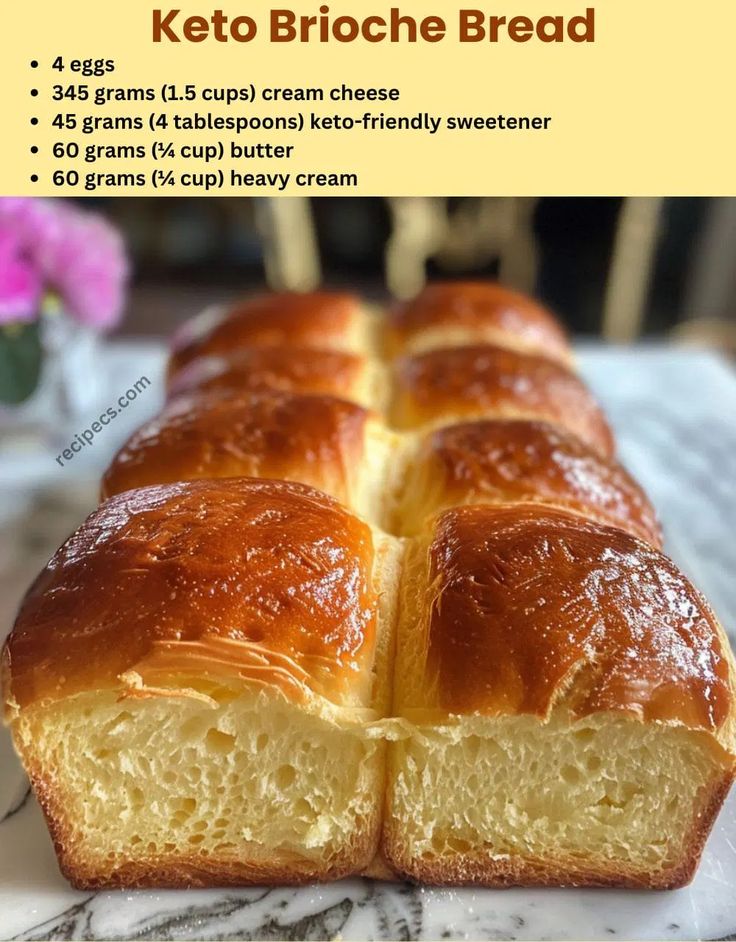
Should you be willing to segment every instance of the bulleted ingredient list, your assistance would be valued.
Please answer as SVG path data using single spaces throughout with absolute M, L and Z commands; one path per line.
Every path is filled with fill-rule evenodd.
M 252 193 L 264 190 L 288 193 L 305 189 L 348 190 L 361 187 L 361 170 L 350 160 L 335 162 L 331 157 L 330 138 L 348 136 L 357 154 L 363 137 L 380 138 L 390 150 L 406 135 L 425 138 L 431 154 L 431 139 L 441 132 L 461 138 L 468 133 L 507 134 L 544 134 L 552 129 L 552 114 L 512 114 L 489 107 L 486 113 L 441 113 L 431 110 L 406 110 L 401 87 L 366 86 L 343 82 L 333 85 L 290 85 L 250 82 L 241 86 L 166 82 L 156 87 L 118 83 L 114 59 L 69 58 L 59 55 L 47 64 L 33 61 L 36 97 L 44 97 L 48 105 L 46 119 L 53 143 L 44 163 L 52 186 L 89 194 L 103 187 L 124 191 L 181 189 L 205 193 L 227 190 Z M 305 134 L 313 141 L 323 139 L 323 158 L 315 163 L 312 153 L 301 146 Z M 31 120 L 38 124 L 42 119 L 34 115 Z

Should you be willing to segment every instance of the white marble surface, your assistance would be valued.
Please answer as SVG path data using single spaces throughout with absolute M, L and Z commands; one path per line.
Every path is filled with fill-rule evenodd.
M 736 939 L 736 795 L 732 795 L 720 815 L 694 883 L 687 889 L 665 893 L 582 890 L 444 890 L 356 881 L 294 889 L 79 893 L 71 890 L 59 874 L 43 821 L 5 737 L 0 740 L 0 939 L 329 939 L 465 939 Z M 584 348 L 579 359 L 582 371 L 607 408 L 618 436 L 621 458 L 647 487 L 664 520 L 668 551 L 706 593 L 734 640 L 736 623 L 736 375 L 724 362 L 707 354 L 658 348 L 629 350 Z M 43 493 L 14 487 L 12 501 L 0 482 L 0 496 L 18 512 L 6 514 L 0 558 L 4 571 L 2 613 L 16 594 L 53 547 L 43 545 L 43 521 L 52 514 L 54 533 L 75 526 L 94 497 L 93 477 L 108 456 L 100 448 L 83 471 L 88 483 L 59 474 L 45 475 Z M 126 374 L 125 363 L 145 355 L 148 369 L 160 376 L 157 351 L 113 350 L 109 366 L 111 376 Z M 140 410 L 151 409 L 159 391 L 154 389 Z M 11 545 L 18 558 L 5 559 Z

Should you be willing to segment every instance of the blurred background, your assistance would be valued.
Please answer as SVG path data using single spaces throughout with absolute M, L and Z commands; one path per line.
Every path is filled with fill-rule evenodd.
M 642 337 L 689 338 L 736 353 L 736 199 L 544 198 L 410 198 L 222 199 L 130 199 L 82 200 L 106 213 L 126 236 L 135 275 L 122 333 L 144 335 L 165 333 L 203 304 L 264 285 L 305 290 L 319 284 L 356 286 L 371 297 L 410 296 L 429 278 L 495 277 L 541 298 L 558 313 L 573 334 L 626 342 Z

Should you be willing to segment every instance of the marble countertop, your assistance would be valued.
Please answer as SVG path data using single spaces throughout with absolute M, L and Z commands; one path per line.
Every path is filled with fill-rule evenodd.
M 71 890 L 59 873 L 43 820 L 3 731 L 0 735 L 0 939 L 128 939 L 478 939 L 736 939 L 736 793 L 729 799 L 716 824 L 694 883 L 686 889 L 663 893 L 604 890 L 447 890 L 353 880 L 326 886 L 232 890 L 84 893 Z M 667 550 L 710 599 L 734 642 L 736 632 L 736 375 L 726 362 L 710 354 L 662 347 L 622 349 L 585 347 L 580 350 L 580 369 L 607 409 L 618 437 L 621 459 L 647 488 L 664 522 Z M 44 456 L 35 456 L 41 472 L 29 481 L 0 476 L 0 637 L 9 629 L 15 607 L 26 585 L 55 548 L 95 503 L 96 479 L 114 444 L 111 436 L 72 474 L 46 465 Z M 134 363 L 137 376 L 145 369 L 160 383 L 162 350 L 128 344 L 107 350 L 111 392 Z M 141 421 L 159 405 L 161 388 L 156 388 L 126 421 Z

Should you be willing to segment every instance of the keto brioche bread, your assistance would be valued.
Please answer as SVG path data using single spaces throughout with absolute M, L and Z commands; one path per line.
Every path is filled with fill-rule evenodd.
M 372 347 L 371 331 L 373 320 L 357 297 L 347 293 L 315 292 L 310 294 L 278 293 L 255 296 L 231 307 L 213 307 L 187 322 L 173 337 L 169 371 L 170 377 L 197 357 L 226 354 L 241 347 L 278 347 L 290 345 L 363 354 Z
M 389 480 L 392 470 L 391 459 L 397 437 L 362 406 L 333 396 L 300 395 L 265 389 L 260 392 L 195 391 L 172 398 L 159 415 L 136 431 L 115 457 L 102 480 L 102 497 L 145 485 L 195 479 L 246 476 L 300 481 L 317 487 L 379 525 L 388 515 Z
M 389 425 L 405 431 L 477 418 L 522 418 L 547 421 L 568 429 L 607 457 L 613 453 L 613 439 L 603 413 L 588 389 L 571 369 L 571 351 L 561 328 L 549 312 L 533 301 L 497 285 L 455 282 L 431 286 L 414 301 L 398 305 L 383 320 L 351 295 L 325 292 L 260 296 L 228 309 L 211 309 L 186 323 L 175 336 L 166 372 L 170 395 L 198 388 L 218 388 L 232 392 L 270 388 L 302 393 L 326 393 L 347 398 L 382 414 Z
M 429 350 L 482 343 L 506 347 L 520 352 L 546 356 L 565 364 L 572 363 L 572 354 L 565 333 L 557 320 L 546 308 L 527 296 L 493 282 L 456 281 L 431 283 L 413 299 L 395 304 L 387 311 L 386 348 L 389 356 L 423 352 Z
M 614 440 L 601 409 L 578 376 L 556 360 L 570 360 L 564 334 L 549 313 L 534 302 L 498 286 L 461 282 L 431 287 L 416 300 L 393 308 L 384 326 L 351 295 L 325 293 L 259 297 L 209 319 L 209 326 L 185 327 L 175 341 L 168 369 L 169 403 L 158 417 L 133 434 L 114 460 L 103 481 L 103 496 L 131 487 L 193 478 L 247 475 L 300 480 L 325 490 L 380 527 L 405 535 L 430 511 L 472 500 L 505 499 L 490 481 L 494 475 L 519 475 L 518 462 L 523 459 L 528 466 L 512 498 L 554 502 L 626 526 L 657 543 L 660 539 L 654 512 L 636 484 L 610 459 Z M 474 484 L 462 489 L 455 474 L 435 475 L 435 486 L 430 484 L 432 462 L 422 441 L 432 428 L 454 426 L 460 419 L 476 441 L 463 458 L 475 464 Z M 528 439 L 517 451 L 515 471 L 509 471 L 509 453 L 494 470 L 472 453 L 494 426 Z M 480 344 L 433 349 L 455 317 L 462 323 L 462 341 L 491 337 L 501 345 Z M 403 351 L 428 347 L 429 352 L 382 361 L 376 351 Z M 518 352 L 547 346 L 560 355 L 549 357 Z M 352 410 L 330 396 L 360 405 L 374 414 Z M 362 347 L 362 353 L 327 348 L 331 345 Z M 543 433 L 536 428 L 542 422 L 554 427 Z M 603 456 L 597 465 L 591 449 Z
M 613 459 L 613 436 L 597 403 L 573 370 L 563 333 L 539 305 L 497 287 L 458 283 L 435 288 L 380 319 L 349 294 L 271 295 L 207 316 L 177 337 L 169 366 L 169 399 L 162 412 L 132 435 L 104 475 L 102 505 L 55 555 L 26 596 L 1 658 L 5 717 L 49 824 L 63 870 L 76 886 L 199 886 L 327 880 L 358 873 L 438 883 L 675 887 L 687 882 L 736 769 L 736 677 L 728 642 L 709 607 L 661 549 L 658 518 L 641 488 Z
M 667 557 L 630 534 L 552 508 L 517 503 L 504 506 L 471 506 L 444 511 L 410 546 L 404 566 L 392 711 L 409 729 L 408 737 L 390 744 L 388 795 L 382 848 L 391 867 L 402 877 L 433 883 L 584 885 L 668 888 L 690 880 L 711 824 L 734 776 L 735 670 L 727 639 L 707 604 Z
M 533 299 L 493 282 L 452 281 L 431 284 L 414 299 L 392 305 L 382 318 L 353 295 L 345 292 L 275 293 L 249 298 L 229 306 L 213 306 L 184 324 L 174 336 L 168 370 L 170 380 L 192 360 L 213 355 L 226 358 L 242 349 L 251 347 L 268 348 L 298 347 L 388 358 L 435 349 L 486 343 L 522 352 L 544 356 L 566 365 L 572 364 L 572 353 L 565 332 L 553 314 Z M 308 389 L 299 386 L 298 391 L 338 392 L 333 389 Z M 246 377 L 248 370 L 240 370 L 241 377 Z
M 295 346 L 276 347 L 241 347 L 229 354 L 196 357 L 179 371 L 172 374 L 169 383 L 169 396 L 198 389 L 237 392 L 273 389 L 286 392 L 336 395 L 371 408 L 379 401 L 385 382 L 379 362 L 357 354 Z
M 102 498 L 136 487 L 192 479 L 245 476 L 294 480 L 318 487 L 382 529 L 404 537 L 419 531 L 428 517 L 448 507 L 470 503 L 529 501 L 563 507 L 595 520 L 612 523 L 660 546 L 661 533 L 654 509 L 639 486 L 615 460 L 603 458 L 570 433 L 546 423 L 521 420 L 486 420 L 448 426 L 426 433 L 392 431 L 375 414 L 354 403 L 336 397 L 291 394 L 273 390 L 231 392 L 219 389 L 181 394 L 171 399 L 159 415 L 135 431 L 116 455 L 102 478 Z
M 398 545 L 313 488 L 284 481 L 236 480 L 181 483 L 130 490 L 103 503 L 57 553 L 28 592 L 3 656 L 6 719 L 46 816 L 63 871 L 76 886 L 181 886 L 303 881 L 338 877 L 365 868 L 376 850 L 383 796 L 383 743 L 369 735 L 370 723 L 386 714 L 389 700 L 388 668 L 398 573 Z
M 548 423 L 522 420 L 489 420 L 457 424 L 432 431 L 423 438 L 409 465 L 393 527 L 397 533 L 408 536 L 419 532 L 428 518 L 449 507 L 467 504 L 534 502 L 550 504 L 624 529 L 656 546 L 661 546 L 662 534 L 654 509 L 641 488 L 616 461 L 603 458 L 574 435 Z
M 476 418 L 509 418 L 543 420 L 567 429 L 604 456 L 612 456 L 614 448 L 613 436 L 601 409 L 587 388 L 574 373 L 550 360 L 488 345 L 479 345 L 436 350 L 401 359 L 396 366 L 390 419 L 395 427 L 403 429 L 434 425 L 447 425 Z

